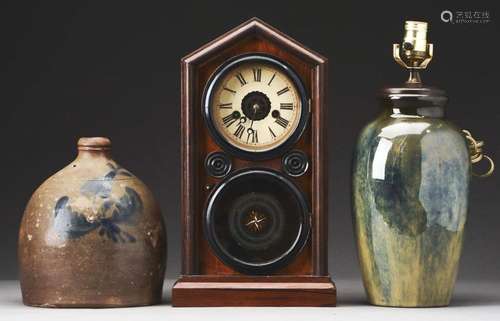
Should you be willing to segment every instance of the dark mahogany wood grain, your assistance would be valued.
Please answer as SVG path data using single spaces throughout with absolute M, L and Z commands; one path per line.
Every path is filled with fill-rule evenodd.
M 313 276 L 274 276 L 270 277 L 262 276 L 231 276 L 227 277 L 213 276 L 184 276 L 176 283 L 172 303 L 175 307 L 192 307 L 207 306 L 211 307 L 226 306 L 336 306 L 336 289 L 329 277 Z
M 182 277 L 175 286 L 173 292 L 173 305 L 217 305 L 216 302 L 209 303 L 198 294 L 209 291 L 211 296 L 226 300 L 237 292 L 244 291 L 246 298 L 254 294 L 251 305 L 267 305 L 264 299 L 268 296 L 274 298 L 274 305 L 279 303 L 278 297 L 283 296 L 283 300 L 289 300 L 290 305 L 335 305 L 335 287 L 328 277 L 327 256 L 327 228 L 328 224 L 327 193 L 326 114 L 325 101 L 326 82 L 325 78 L 327 59 L 312 51 L 258 19 L 253 18 L 183 58 L 181 64 L 181 136 L 182 174 L 181 178 L 182 252 Z M 236 277 L 249 279 L 222 263 L 212 251 L 203 233 L 202 224 L 203 211 L 211 190 L 221 179 L 211 177 L 205 174 L 204 159 L 209 153 L 221 150 L 210 135 L 202 117 L 201 101 L 204 87 L 212 74 L 223 62 L 234 56 L 250 52 L 255 53 L 266 53 L 277 57 L 291 65 L 303 81 L 310 97 L 311 116 L 309 125 L 300 139 L 293 148 L 301 150 L 309 156 L 311 163 L 310 171 L 298 178 L 290 178 L 303 192 L 311 205 L 312 228 L 310 239 L 299 255 L 287 266 L 264 280 L 271 284 L 274 277 L 279 281 L 275 288 L 250 289 L 236 288 L 227 288 L 226 278 L 234 281 Z M 296 277 L 299 283 L 309 279 L 321 280 L 328 279 L 317 283 L 320 289 L 312 291 L 310 300 L 298 300 L 300 291 L 310 291 L 305 288 L 284 289 L 285 276 Z M 281 158 L 257 161 L 251 161 L 233 157 L 233 170 L 252 167 L 262 167 L 275 169 L 281 172 Z M 210 277 L 196 286 L 185 287 L 185 283 L 194 278 L 199 281 L 202 276 Z M 191 304 L 187 304 L 190 292 L 193 296 Z M 324 290 L 325 282 L 330 284 L 329 291 Z M 214 277 L 222 277 L 223 281 L 215 281 Z M 203 285 L 210 284 L 209 289 L 203 290 Z M 239 305 L 236 299 L 230 302 Z

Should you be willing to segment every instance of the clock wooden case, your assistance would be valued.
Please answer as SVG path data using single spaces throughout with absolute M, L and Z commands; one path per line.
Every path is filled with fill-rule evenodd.
M 336 302 L 336 289 L 328 274 L 327 259 L 327 146 L 325 93 L 327 60 L 259 19 L 253 18 L 183 58 L 181 64 L 182 197 L 181 204 L 182 226 L 182 275 L 173 287 L 172 302 L 173 306 L 334 306 Z

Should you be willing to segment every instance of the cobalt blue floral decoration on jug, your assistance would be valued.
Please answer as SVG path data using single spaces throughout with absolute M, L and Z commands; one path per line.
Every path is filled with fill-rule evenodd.
M 159 303 L 161 299 L 166 257 L 166 240 L 165 229 L 159 207 L 148 188 L 136 177 L 113 160 L 110 153 L 111 143 L 106 137 L 80 138 L 78 142 L 78 156 L 74 161 L 48 179 L 35 191 L 25 210 L 20 229 L 18 254 L 23 302 L 28 305 L 46 307 L 113 307 L 146 305 Z
M 493 173 L 493 161 L 487 156 L 482 154 L 483 143 L 474 139 L 469 132 L 459 130 L 444 118 L 447 99 L 445 92 L 436 88 L 423 86 L 418 72 L 427 66 L 433 55 L 432 44 L 427 43 L 427 22 L 407 21 L 405 25 L 406 32 L 402 46 L 394 45 L 393 55 L 396 61 L 410 71 L 410 77 L 402 87 L 384 89 L 380 96 L 383 112 L 364 128 L 359 137 L 353 160 L 353 204 L 355 233 L 364 286 L 370 303 L 383 306 L 410 307 L 442 306 L 449 305 L 457 273 L 461 252 L 468 206 L 469 183 L 472 163 L 485 159 L 490 162 L 491 168 L 483 177 Z

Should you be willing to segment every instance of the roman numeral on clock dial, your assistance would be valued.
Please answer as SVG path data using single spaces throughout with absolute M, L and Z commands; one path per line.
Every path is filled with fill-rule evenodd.
M 243 86 L 247 84 L 247 83 L 245 79 L 241 73 L 238 73 L 236 76 L 236 77 L 240 83 L 242 87 Z
M 275 72 L 269 81 L 267 85 L 270 86 L 274 79 L 276 75 L 276 74 Z
M 232 103 L 221 103 L 220 105 L 219 103 L 219 108 L 224 109 L 232 109 Z
M 236 94 L 236 91 L 226 87 L 223 88 L 223 89 L 230 92 L 234 94 Z
M 247 144 L 250 140 L 253 143 L 258 143 L 258 139 L 257 130 L 250 130 L 249 128 L 247 136 Z
M 228 115 L 223 117 L 222 120 L 223 120 L 223 124 L 227 127 L 231 126 L 236 120 L 232 113 Z
M 245 129 L 245 128 L 246 127 L 241 124 L 239 124 L 235 132 L 234 131 L 234 136 L 238 137 L 240 140 L 242 136 Z
M 281 103 L 280 105 L 280 109 L 285 110 L 293 110 L 293 103 Z
M 271 128 L 272 127 L 268 127 L 270 133 L 273 137 L 274 138 L 278 137 L 276 135 Z
M 289 87 L 286 87 L 282 89 L 277 92 L 278 97 L 279 96 L 289 91 L 290 90 Z
M 254 81 L 257 82 L 261 82 L 261 74 L 262 70 L 259 68 L 255 68 L 251 70 L 253 70 Z
M 284 128 L 288 127 L 289 121 L 284 118 L 280 116 L 278 116 L 275 121 L 276 123 Z

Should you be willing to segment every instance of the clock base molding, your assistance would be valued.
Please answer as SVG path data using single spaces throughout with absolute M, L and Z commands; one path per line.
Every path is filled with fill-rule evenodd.
M 336 288 L 329 276 L 315 276 L 309 275 L 299 276 L 222 276 L 190 275 L 181 277 L 175 284 L 172 291 L 172 306 L 177 307 L 213 307 L 236 306 L 258 306 L 309 307 L 336 306 Z

